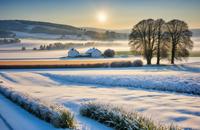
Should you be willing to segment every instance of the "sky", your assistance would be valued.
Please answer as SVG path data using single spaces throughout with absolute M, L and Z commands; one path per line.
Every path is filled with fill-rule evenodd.
M 129 29 L 133 26 L 138 22 L 143 19 L 154 18 L 152 19 L 162 18 L 167 21 L 174 19 L 179 19 L 183 20 L 188 23 L 190 28 L 200 28 L 200 0 L 0 0 L 0 20 L 18 19 L 27 20 L 39 21 L 43 21 L 71 25 L 79 27 L 90 27 L 110 29 Z

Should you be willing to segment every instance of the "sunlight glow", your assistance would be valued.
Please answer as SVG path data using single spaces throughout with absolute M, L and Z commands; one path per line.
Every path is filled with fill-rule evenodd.
M 97 14 L 97 18 L 100 23 L 105 23 L 107 20 L 107 14 L 103 11 L 102 11 Z

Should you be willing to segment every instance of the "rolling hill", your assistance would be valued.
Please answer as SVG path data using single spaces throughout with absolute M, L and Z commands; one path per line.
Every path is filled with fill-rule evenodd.
M 85 28 L 81 28 L 68 25 L 60 24 L 45 22 L 36 21 L 20 20 L 0 20 L 0 29 L 1 33 L 5 38 L 5 34 L 12 33 L 14 33 L 16 37 L 21 38 L 27 37 L 36 38 L 47 38 L 66 39 L 81 39 L 85 40 L 89 39 L 96 40 L 108 40 L 121 39 L 125 39 L 127 38 L 127 34 L 125 33 L 119 33 L 112 31 L 108 31 L 100 32 L 98 31 Z

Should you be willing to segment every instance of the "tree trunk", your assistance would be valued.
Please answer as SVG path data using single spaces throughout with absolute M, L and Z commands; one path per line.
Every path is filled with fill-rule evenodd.
M 157 65 L 161 64 L 160 63 L 160 43 L 158 41 L 157 52 Z
M 150 65 L 151 65 L 151 60 L 147 60 L 147 64 Z
M 151 65 L 151 59 L 150 50 L 146 50 L 146 56 L 145 56 L 147 63 L 147 65 Z
M 159 29 L 158 39 L 157 50 L 157 65 L 161 64 L 160 63 L 160 48 L 161 36 L 161 32 L 160 34 L 161 30 Z
M 147 59 L 147 65 L 151 65 L 151 59 L 153 59 L 149 56 L 145 59 Z
M 171 64 L 174 64 L 175 57 L 176 45 L 173 41 L 172 45 L 172 49 L 171 60 Z
M 147 59 L 147 65 L 151 65 L 151 59 Z

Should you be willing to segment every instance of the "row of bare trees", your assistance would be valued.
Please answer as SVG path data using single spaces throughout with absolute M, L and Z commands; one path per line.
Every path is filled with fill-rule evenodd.
M 138 23 L 134 26 L 130 35 L 129 36 L 129 44 L 131 45 L 131 49 L 143 55 L 146 60 L 147 60 L 147 64 L 151 64 L 151 61 L 154 56 L 158 57 L 157 58 L 157 64 L 160 64 L 160 60 L 163 58 L 169 59 L 171 60 L 171 64 L 174 64 L 174 59 L 181 60 L 189 56 L 189 50 L 193 48 L 193 43 L 191 39 L 192 35 L 192 33 L 189 29 L 187 24 L 183 21 L 175 19 L 168 22 L 166 22 L 162 19 L 152 20 L 154 19 L 146 19 L 148 20 L 143 20 Z

